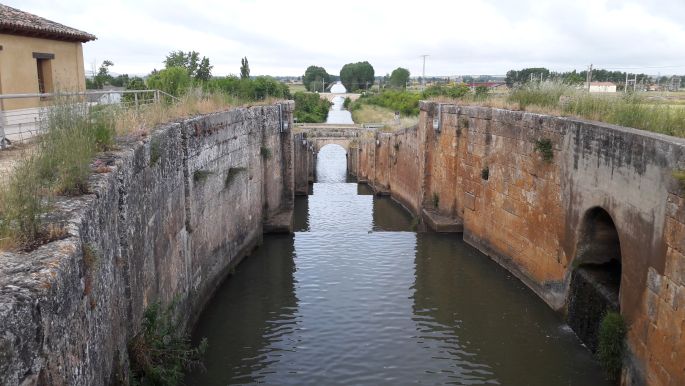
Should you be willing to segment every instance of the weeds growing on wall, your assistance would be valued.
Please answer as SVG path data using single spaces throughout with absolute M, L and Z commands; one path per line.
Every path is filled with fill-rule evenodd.
M 551 140 L 546 138 L 536 140 L 534 150 L 540 154 L 542 158 L 545 162 L 551 162 L 553 158 L 553 146 Z
M 22 160 L 2 183 L 0 191 L 0 245 L 4 248 L 18 247 L 24 249 L 31 249 L 43 242 L 49 241 L 50 233 L 43 221 L 43 216 L 50 206 L 50 198 L 54 195 L 78 195 L 88 192 L 88 181 L 91 171 L 90 163 L 97 152 L 109 148 L 113 145 L 114 129 L 111 121 L 91 111 L 88 105 L 68 98 L 58 98 L 52 108 L 48 110 L 43 120 L 43 134 L 37 139 L 37 143 L 28 150 Z
M 270 148 L 263 146 L 260 149 L 260 153 L 263 159 L 270 159 L 272 156 L 272 151 Z
M 434 208 L 438 208 L 439 206 L 440 198 L 438 193 L 436 192 L 434 192 L 432 196 L 432 201 Z
M 672 173 L 673 177 L 677 180 L 682 190 L 685 190 L 685 170 L 674 170 Z
M 158 302 L 149 306 L 144 313 L 141 330 L 129 343 L 128 347 L 132 377 L 132 384 L 139 385 L 176 385 L 181 383 L 184 371 L 202 365 L 201 360 L 208 345 L 205 338 L 197 347 L 192 347 L 188 336 L 181 328 L 181 323 L 174 317 L 176 303 L 172 302 L 168 307 L 162 307 Z
M 627 331 L 624 319 L 619 313 L 610 311 L 606 313 L 601 322 L 598 337 L 598 343 L 597 356 L 601 365 L 605 371 L 609 380 L 616 380 L 620 375 L 622 367 L 625 348 L 625 338 Z

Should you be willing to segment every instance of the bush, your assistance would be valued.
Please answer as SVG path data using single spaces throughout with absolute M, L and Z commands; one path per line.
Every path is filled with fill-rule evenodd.
M 172 67 L 159 71 L 148 78 L 148 86 L 152 89 L 158 89 L 164 92 L 177 97 L 185 93 L 191 87 L 191 78 L 188 74 L 188 71 L 182 67 Z
M 422 94 L 423 98 L 428 99 L 428 98 L 437 97 L 460 98 L 468 94 L 471 89 L 465 84 L 461 83 L 450 86 L 442 85 L 436 85 L 430 86 L 425 89 Z
M 551 162 L 553 158 L 553 147 L 552 143 L 550 139 L 544 138 L 545 139 L 536 140 L 534 148 L 535 151 L 539 152 L 543 160 L 547 162 Z
M 207 342 L 204 338 L 197 347 L 191 347 L 189 336 L 180 330 L 181 323 L 174 318 L 175 301 L 168 307 L 164 308 L 158 303 L 154 303 L 147 308 L 143 316 L 142 329 L 131 341 L 128 348 L 132 375 L 132 383 L 143 385 L 175 385 L 181 382 L 184 370 L 199 366 L 201 366 L 201 359 L 207 347 Z
M 326 120 L 331 104 L 330 102 L 320 97 L 319 94 L 312 93 L 296 92 L 294 95 L 295 104 L 294 115 L 298 122 L 313 123 L 318 123 L 323 122 Z
M 253 79 L 249 78 L 239 78 L 232 75 L 227 77 L 215 77 L 206 82 L 204 87 L 207 91 L 214 92 L 221 92 L 239 99 L 250 101 L 262 100 L 271 97 L 286 99 L 291 98 L 290 92 L 287 85 L 273 78 L 265 76 L 257 77 Z
M 627 330 L 623 317 L 618 312 L 607 312 L 601 322 L 598 337 L 598 345 L 597 356 L 609 379 L 612 380 L 618 379 L 622 368 L 625 345 L 625 337 Z
M 147 87 L 143 79 L 139 77 L 133 77 L 128 83 L 125 90 L 147 90 Z M 124 93 L 123 96 L 123 100 L 126 105 L 130 105 L 135 104 L 136 96 L 132 93 Z M 148 93 L 139 93 L 138 98 L 138 102 L 142 104 L 144 100 L 148 100 L 152 98 L 152 93 L 150 92 Z
M 419 114 L 419 100 L 421 99 L 421 95 L 416 93 L 404 91 L 387 90 L 377 94 L 370 94 L 360 97 L 357 101 L 350 103 L 350 110 L 356 110 L 365 104 L 387 108 L 394 111 L 398 111 L 403 115 L 409 115 L 414 116 Z

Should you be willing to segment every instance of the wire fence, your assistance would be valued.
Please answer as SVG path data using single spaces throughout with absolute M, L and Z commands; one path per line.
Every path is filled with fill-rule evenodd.
M 95 111 L 100 106 L 116 106 L 126 109 L 139 109 L 152 104 L 163 102 L 175 102 L 179 99 L 160 90 L 108 90 L 98 91 L 63 93 L 4 94 L 0 94 L 0 149 L 3 149 L 14 143 L 22 143 L 35 137 L 45 130 L 47 117 L 55 101 L 68 100 L 72 103 L 81 105 L 91 111 Z

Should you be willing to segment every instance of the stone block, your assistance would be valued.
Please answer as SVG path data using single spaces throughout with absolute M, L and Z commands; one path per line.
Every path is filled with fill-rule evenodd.
M 464 207 L 473 211 L 475 211 L 475 198 L 476 198 L 474 194 L 466 192 L 465 194 L 464 192 Z
M 647 286 L 649 290 L 656 294 L 659 294 L 661 289 L 661 275 L 653 268 L 649 266 L 647 277 Z

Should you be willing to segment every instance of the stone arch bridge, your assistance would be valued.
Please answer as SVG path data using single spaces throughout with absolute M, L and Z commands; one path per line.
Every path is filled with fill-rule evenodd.
M 294 159 L 293 166 L 295 169 L 295 193 L 301 195 L 305 195 L 309 193 L 310 189 L 309 184 L 314 182 L 316 166 L 316 158 L 319 151 L 326 145 L 333 144 L 343 147 L 348 155 L 350 154 L 350 148 L 356 148 L 362 140 L 367 139 L 374 138 L 376 134 L 376 129 L 370 128 L 364 128 L 360 125 L 322 124 L 297 125 L 293 139 L 294 143 Z
M 360 125 L 322 124 L 315 125 L 303 125 L 298 127 L 296 141 L 299 140 L 300 145 L 305 145 L 316 155 L 320 149 L 329 144 L 336 144 L 342 147 L 348 152 L 351 145 L 357 144 L 361 140 L 375 137 L 376 129 L 364 128 Z

